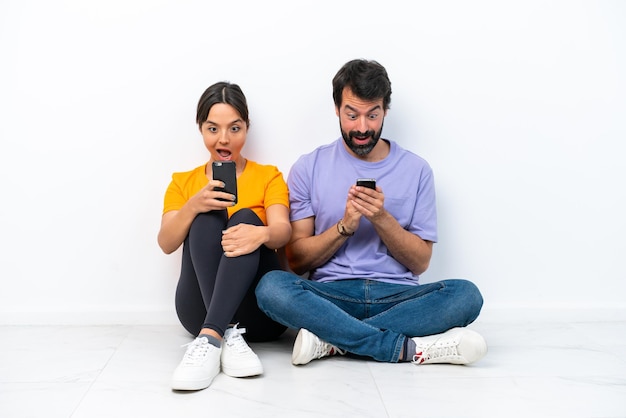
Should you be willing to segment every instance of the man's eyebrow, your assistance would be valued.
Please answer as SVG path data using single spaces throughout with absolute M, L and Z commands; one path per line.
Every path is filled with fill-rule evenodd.
M 382 107 L 379 103 L 368 110 L 367 111 L 366 113 L 370 113 L 376 110 L 378 110 L 382 109 Z M 358 112 L 357 109 L 356 109 L 351 106 L 346 104 L 344 108 L 351 111 L 356 112 Z

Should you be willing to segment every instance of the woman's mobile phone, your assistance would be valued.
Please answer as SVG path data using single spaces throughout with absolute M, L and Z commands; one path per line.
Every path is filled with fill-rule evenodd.
M 237 195 L 236 165 L 234 161 L 214 161 L 212 164 L 212 175 L 214 180 L 219 180 L 225 183 L 225 187 L 221 188 L 216 187 L 215 190 L 232 194 L 236 197 L 234 201 L 236 204 L 238 200 Z M 227 199 L 219 199 L 223 201 Z
M 365 187 L 376 190 L 376 180 L 372 178 L 360 178 L 356 180 L 356 185 Z

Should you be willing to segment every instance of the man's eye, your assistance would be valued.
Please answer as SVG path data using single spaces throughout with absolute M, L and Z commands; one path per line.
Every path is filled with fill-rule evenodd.
M 373 120 L 378 118 L 378 114 L 371 114 L 368 116 L 370 117 L 368 118 Z

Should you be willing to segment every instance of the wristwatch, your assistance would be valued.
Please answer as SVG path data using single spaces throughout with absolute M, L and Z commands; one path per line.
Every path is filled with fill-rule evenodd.
M 340 235 L 344 236 L 349 237 L 354 235 L 354 232 L 348 233 L 343 223 L 343 221 L 342 219 L 338 221 L 337 225 L 337 229 Z

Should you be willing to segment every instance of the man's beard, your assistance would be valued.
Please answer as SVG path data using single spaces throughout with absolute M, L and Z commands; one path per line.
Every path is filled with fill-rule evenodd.
M 369 130 L 365 132 L 353 131 L 346 133 L 343 129 L 340 121 L 340 130 L 344 141 L 349 148 L 352 151 L 359 156 L 364 156 L 370 153 L 376 145 L 380 138 L 382 134 L 382 123 L 380 130 L 377 132 L 373 130 Z M 352 138 L 355 137 L 361 137 L 368 136 L 372 138 L 368 143 L 363 145 L 359 145 L 355 144 Z

